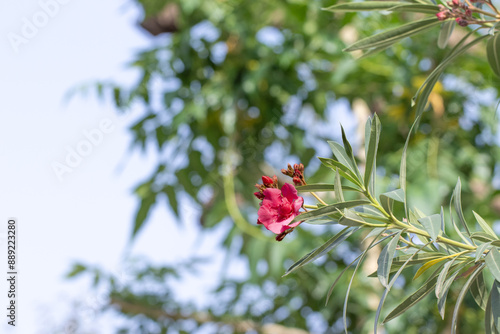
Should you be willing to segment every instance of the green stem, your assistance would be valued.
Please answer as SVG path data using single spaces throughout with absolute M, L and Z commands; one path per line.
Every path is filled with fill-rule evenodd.
M 370 200 L 372 206 L 379 210 L 383 215 L 390 219 L 392 224 L 401 229 L 407 229 L 407 232 L 417 234 L 425 237 L 430 238 L 430 236 L 427 232 L 400 221 L 390 213 L 386 212 L 384 208 L 380 204 L 366 189 L 364 195 Z M 465 244 L 442 236 L 437 236 L 436 242 L 440 243 L 444 243 L 453 246 L 468 250 L 469 251 L 473 251 L 478 248 L 475 246 Z

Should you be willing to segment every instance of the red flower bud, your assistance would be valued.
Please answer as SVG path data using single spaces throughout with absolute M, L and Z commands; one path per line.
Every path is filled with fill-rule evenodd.
M 302 185 L 302 181 L 301 181 L 300 177 L 296 176 L 294 178 L 293 176 L 293 181 L 296 186 Z
M 272 187 L 273 183 L 274 183 L 272 178 L 267 176 L 262 176 L 262 180 L 264 185 L 267 187 Z
M 453 5 L 458 6 L 459 6 L 460 2 L 459 0 L 452 0 Z
M 447 16 L 448 12 L 447 11 L 443 11 L 436 14 L 436 15 L 438 19 L 439 20 L 441 21 L 446 19 L 448 15 Z
M 456 21 L 458 24 L 459 25 L 463 27 L 464 27 L 468 26 L 468 22 L 465 20 L 461 18 L 456 18 Z
M 262 192 L 255 192 L 254 194 L 259 200 L 263 200 L 265 196 L 264 196 Z

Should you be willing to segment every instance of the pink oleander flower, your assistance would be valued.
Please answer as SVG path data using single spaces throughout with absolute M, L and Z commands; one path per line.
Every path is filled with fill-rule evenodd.
M 296 226 L 300 224 L 300 221 L 292 224 L 289 223 L 299 214 L 299 211 L 304 202 L 303 198 L 297 195 L 297 191 L 293 185 L 286 183 L 280 189 L 272 188 L 268 188 L 263 191 L 264 198 L 258 211 L 258 224 L 262 224 L 269 230 L 274 233 L 279 235 L 288 229 Z

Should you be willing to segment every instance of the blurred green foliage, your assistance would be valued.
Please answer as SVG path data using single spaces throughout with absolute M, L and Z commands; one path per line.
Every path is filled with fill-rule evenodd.
M 220 309 L 194 310 L 160 294 L 146 298 L 133 290 L 112 290 L 114 294 L 125 294 L 132 304 L 147 304 L 162 309 L 174 305 L 177 311 L 200 311 L 263 323 L 273 323 L 305 329 L 315 333 L 339 333 L 343 331 L 341 309 L 348 280 L 344 280 L 337 286 L 328 306 L 324 307 L 326 294 L 337 273 L 360 252 L 360 244 L 353 244 L 285 278 L 280 278 L 287 266 L 326 240 L 335 231 L 321 227 L 299 229 L 283 243 L 275 243 L 272 235 L 254 226 L 257 201 L 252 188 L 261 175 L 277 174 L 287 163 L 302 162 L 306 167 L 306 179 L 313 182 L 329 181 L 326 168 L 319 168 L 318 155 L 328 157 L 326 139 L 340 139 L 340 122 L 353 124 L 347 133 L 357 150 L 363 148 L 357 130 L 371 113 L 377 113 L 384 124 L 378 154 L 378 194 L 396 186 L 403 145 L 414 117 L 409 100 L 428 74 L 447 53 L 436 47 L 439 29 L 408 39 L 372 57 L 357 59 L 341 50 L 357 39 L 417 18 L 419 14 L 346 13 L 338 14 L 322 11 L 331 1 L 306 0 L 272 1 L 202 0 L 164 1 L 143 0 L 137 2 L 147 19 L 161 14 L 166 5 L 175 7 L 173 23 L 177 31 L 156 37 L 149 48 L 135 55 L 130 67 L 140 73 L 140 79 L 129 88 L 116 83 L 97 83 L 97 89 L 105 96 L 112 97 L 118 110 L 140 107 L 143 115 L 130 128 L 134 138 L 132 146 L 144 151 L 149 145 L 159 152 L 156 170 L 135 189 L 139 203 L 132 232 L 132 239 L 146 226 L 150 212 L 165 199 L 179 221 L 193 220 L 179 194 L 186 194 L 201 208 L 200 225 L 206 229 L 231 220 L 223 246 L 227 249 L 237 249 L 239 254 L 248 259 L 249 278 L 246 282 L 223 281 L 219 290 L 213 293 L 214 305 Z M 430 106 L 408 148 L 408 201 L 430 214 L 448 202 L 458 176 L 465 180 L 463 198 L 465 215 L 472 218 L 472 208 L 489 221 L 496 219 L 500 206 L 495 200 L 496 190 L 492 185 L 498 152 L 495 136 L 496 123 L 495 106 L 498 82 L 488 68 L 483 44 L 460 57 L 446 72 L 443 85 L 439 82 L 429 98 Z M 373 313 L 381 288 L 376 279 L 359 277 L 352 287 L 348 317 L 350 333 L 369 333 L 373 323 Z M 444 333 L 447 323 L 440 320 L 435 305 L 424 301 L 415 310 L 387 325 L 388 332 L 425 333 Z M 475 320 L 478 311 L 473 302 L 466 300 L 461 332 L 480 332 L 483 324 Z M 182 333 L 182 326 L 134 315 L 132 321 L 157 321 L 158 330 L 142 329 L 134 332 Z M 264 312 L 251 305 L 236 310 L 235 305 L 244 304 L 251 289 L 266 306 Z M 402 282 L 403 290 L 394 289 L 395 298 L 386 300 L 387 309 L 407 293 Z M 456 43 L 466 30 L 456 29 L 449 43 Z M 230 288 L 232 298 L 223 301 L 219 298 Z M 140 286 L 144 278 L 138 276 L 130 284 Z M 152 274 L 155 267 L 147 267 L 146 274 Z M 355 111 L 342 112 L 346 106 Z M 404 279 L 412 280 L 410 272 Z M 229 326 L 223 332 L 235 330 Z

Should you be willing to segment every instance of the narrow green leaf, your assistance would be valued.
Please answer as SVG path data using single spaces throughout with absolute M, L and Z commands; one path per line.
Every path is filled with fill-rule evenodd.
M 402 4 L 398 5 L 387 10 L 397 12 L 411 12 L 420 13 L 435 14 L 439 11 L 439 7 L 433 4 Z
M 407 265 L 413 258 L 415 256 L 423 249 L 429 244 L 425 244 L 417 250 L 404 262 L 397 272 L 393 276 L 391 280 L 385 290 L 382 296 L 377 309 L 374 324 L 374 334 L 377 334 L 377 331 L 380 314 L 384 304 L 385 300 L 390 289 L 396 280 Z
M 360 182 L 355 174 L 349 168 L 338 161 L 332 159 L 324 158 L 319 158 L 319 159 L 326 167 L 330 168 L 335 171 L 336 168 L 339 168 L 339 171 L 342 176 L 354 184 L 360 187 L 360 189 L 363 187 L 361 182 Z
M 88 268 L 84 265 L 80 264 L 76 263 L 78 264 L 74 264 L 72 270 L 68 273 L 66 274 L 66 278 L 71 278 L 76 276 L 86 271 L 87 269 Z
M 351 286 L 356 274 L 359 267 L 363 261 L 367 253 L 371 248 L 374 243 L 379 236 L 380 236 L 382 232 L 377 236 L 377 237 L 372 240 L 370 244 L 367 248 L 362 254 L 362 255 L 355 268 L 347 289 L 343 308 L 343 321 L 345 333 L 348 334 L 347 329 L 347 307 Z
M 444 49 L 448 43 L 448 41 L 453 31 L 456 24 L 455 20 L 451 19 L 451 20 L 446 21 L 442 24 L 438 40 L 438 47 L 442 49 Z
M 370 203 L 368 200 L 354 200 L 352 201 L 348 201 L 334 204 L 322 207 L 308 212 L 302 213 L 294 218 L 293 222 L 303 221 L 315 218 L 321 216 L 325 216 L 338 213 L 338 211 L 346 208 L 350 208 Z
M 428 91 L 427 96 L 432 90 L 439 77 L 444 70 L 446 66 L 450 63 L 457 57 L 465 52 L 470 48 L 489 36 L 484 35 L 477 38 L 464 46 L 463 44 L 467 41 L 469 36 L 473 34 L 477 29 L 470 32 L 452 49 L 448 55 L 431 73 L 417 91 L 412 100 L 412 106 L 414 106 L 421 92 L 424 88 Z M 417 112 L 415 116 L 420 116 L 422 112 Z M 424 106 L 425 106 L 427 99 L 424 100 Z
M 490 334 L 495 333 L 494 320 L 493 321 L 492 306 L 492 295 L 493 289 L 492 289 L 489 295 L 485 311 L 485 334 Z
M 483 272 L 481 271 L 473 281 L 470 290 L 473 297 L 477 304 L 481 309 L 485 310 L 486 305 L 488 296 L 487 293 L 484 281 Z
M 418 122 L 420 117 L 416 117 L 408 133 L 403 150 L 401 162 L 400 167 L 400 177 L 399 181 L 400 187 L 403 191 L 404 195 L 404 199 L 405 213 L 406 217 L 408 217 L 408 211 L 406 197 L 406 163 L 407 151 L 412 132 L 415 126 Z
M 299 193 L 304 192 L 322 192 L 335 191 L 335 187 L 334 184 L 310 184 L 312 185 L 298 186 L 296 188 Z M 359 191 L 359 189 L 352 187 L 344 185 L 343 184 L 342 189 L 342 190 L 351 191 Z
M 437 281 L 437 276 L 422 286 L 415 292 L 409 297 L 399 305 L 384 319 L 383 323 L 386 323 L 400 315 L 413 306 L 421 300 L 433 290 L 435 286 Z
M 342 188 L 340 176 L 338 169 L 336 169 L 335 178 L 335 195 L 336 201 L 341 202 L 345 202 L 342 190 Z
M 411 261 L 407 264 L 412 265 L 419 264 L 437 258 L 444 256 L 445 255 L 441 253 L 431 252 L 426 252 L 424 253 L 419 253 L 415 255 L 411 254 L 402 255 L 395 258 L 393 264 L 396 264 L 401 265 L 406 262 L 411 257 Z
M 324 8 L 324 10 L 334 12 L 347 12 L 368 11 L 383 10 L 387 10 L 394 7 L 400 6 L 403 2 L 389 1 L 365 1 L 361 2 L 352 2 L 339 4 Z
M 464 227 L 466 232 L 470 238 L 471 234 L 471 233 L 465 220 L 463 213 L 461 201 L 461 182 L 459 177 L 453 194 L 454 196 L 454 206 L 460 221 Z
M 497 249 L 497 248 L 493 247 L 488 253 L 485 258 L 485 262 L 487 267 L 497 281 L 500 281 L 500 254 Z
M 472 282 L 482 270 L 484 268 L 484 264 L 479 266 L 478 266 L 474 273 L 470 275 L 469 279 L 467 280 L 459 294 L 456 301 L 451 324 L 452 328 L 452 334 L 455 334 L 456 332 L 457 325 L 458 321 L 458 312 L 461 304 Z
M 398 41 L 406 37 L 419 33 L 439 24 L 441 22 L 435 17 L 431 17 L 416 21 L 391 29 L 366 38 L 360 40 L 343 50 L 349 52 L 357 50 L 360 50 L 377 47 L 388 42 L 396 43 Z
M 493 237 L 489 234 L 482 232 L 475 232 L 471 234 L 471 239 L 476 240 L 483 242 L 487 242 L 498 241 L 497 239 Z
M 357 163 L 353 153 L 352 148 L 348 140 L 343 127 L 341 125 L 341 132 L 344 149 L 352 167 L 353 172 L 354 172 L 360 181 L 361 183 L 362 181 L 362 177 L 359 170 L 357 166 Z
M 437 301 L 438 310 L 442 318 L 443 319 L 444 319 L 445 313 L 446 301 L 448 293 L 449 290 L 452 284 L 453 283 L 460 272 L 461 268 L 464 266 L 460 266 L 458 270 L 457 270 L 452 274 L 450 276 L 444 283 L 441 289 L 441 291 Z
M 435 241 L 442 232 L 441 229 L 441 215 L 439 214 L 435 214 L 430 216 L 429 216 L 419 219 L 418 218 L 418 222 L 422 224 L 422 225 L 433 241 Z
M 491 247 L 491 242 L 487 242 L 478 246 L 476 250 L 475 258 L 475 262 L 477 262 L 481 259 L 488 247 Z
M 458 257 L 454 257 L 454 258 L 445 263 L 442 270 L 439 275 L 438 278 L 436 285 L 435 292 L 436 298 L 438 298 L 442 295 L 443 285 L 445 281 L 451 266 L 453 265 L 457 258 Z
M 363 219 L 363 218 L 359 216 L 353 211 L 348 209 L 344 209 L 344 211 L 341 218 L 340 218 L 338 222 L 340 225 L 349 226 L 361 226 L 369 224 Z
M 438 263 L 445 260 L 445 258 L 437 258 L 439 259 L 434 259 L 429 261 L 424 264 L 419 268 L 414 276 L 413 280 L 414 280 L 418 279 L 421 275 L 433 266 Z
M 396 250 L 396 248 L 399 242 L 399 238 L 401 235 L 402 231 L 399 231 L 392 239 L 383 249 L 377 261 L 378 265 L 377 273 L 379 280 L 384 287 L 387 287 L 388 283 L 388 279 L 390 271 Z
M 163 191 L 167 196 L 169 203 L 170 208 L 174 211 L 175 216 L 178 218 L 179 216 L 179 208 L 176 189 L 172 186 L 164 186 Z
M 489 38 L 486 49 L 487 53 L 487 58 L 491 68 L 495 75 L 500 77 L 500 34 L 496 33 L 495 35 Z
M 327 305 L 330 297 L 336 285 L 345 272 L 359 259 L 365 256 L 364 254 L 366 254 L 369 250 L 385 240 L 386 239 L 393 236 L 396 232 L 381 239 L 377 241 L 376 241 L 380 236 L 380 235 L 386 231 L 386 229 L 379 229 L 377 228 L 373 230 L 372 231 L 378 230 L 378 233 L 372 236 L 376 236 L 374 239 L 366 249 L 365 251 L 364 251 L 360 254 L 348 265 L 347 265 L 332 284 L 328 292 L 325 304 L 325 306 Z
M 498 239 L 498 237 L 496 234 L 490 226 L 480 215 L 473 211 L 472 211 L 476 219 L 480 226 L 483 230 L 485 232 L 495 239 L 499 240 Z
M 352 234 L 360 228 L 356 228 L 346 227 L 341 231 L 327 241 L 326 243 L 307 254 L 288 268 L 288 269 L 283 276 L 285 276 L 289 274 L 295 270 L 316 259 L 324 255 L 335 248 L 344 241 Z
M 375 114 L 371 123 L 370 135 L 368 141 L 368 145 L 366 149 L 366 163 L 364 179 L 365 188 L 368 189 L 373 172 L 376 167 L 376 158 L 379 141 L 380 136 L 381 128 L 380 122 L 377 115 Z
M 491 315 L 493 319 L 494 326 L 499 329 L 500 319 L 500 282 L 496 279 L 493 284 L 490 297 L 491 299 Z
M 388 212 L 392 212 L 393 200 L 404 203 L 405 199 L 405 195 L 403 190 L 401 189 L 397 189 L 392 191 L 384 193 L 380 195 L 380 202 L 383 208 Z
M 156 194 L 152 194 L 142 199 L 138 210 L 137 211 L 135 216 L 135 220 L 133 230 L 131 235 L 131 239 L 134 239 L 137 234 L 144 224 L 152 208 L 156 202 Z
M 335 157 L 339 162 L 348 167 L 351 172 L 358 178 L 358 183 L 363 184 L 362 180 L 360 180 L 359 175 L 359 171 L 356 164 L 351 159 L 347 152 L 347 148 L 343 147 L 339 144 L 335 142 L 331 141 L 327 141 Z M 351 151 L 352 153 L 352 148 Z

